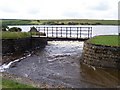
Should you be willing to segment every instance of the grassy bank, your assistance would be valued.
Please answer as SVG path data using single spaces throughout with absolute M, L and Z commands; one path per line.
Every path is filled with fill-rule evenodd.
M 92 44 L 102 45 L 111 46 L 120 46 L 120 36 L 116 35 L 108 35 L 104 36 L 98 36 L 94 37 L 89 40 Z
M 2 19 L 2 24 L 5 25 L 118 25 L 118 21 L 116 20 L 94 20 L 90 19 L 92 20 L 86 19 L 60 19 L 56 20 L 58 19 L 51 20 L 53 19 L 49 20 L 29 20 L 15 19 Z
M 15 39 L 24 38 L 31 37 L 31 34 L 27 32 L 2 32 L 2 39 Z
M 15 89 L 24 88 L 22 89 L 27 88 L 33 88 L 35 90 L 34 87 L 27 85 L 18 83 L 14 81 L 5 79 L 2 79 L 2 88 L 14 88 Z
M 45 36 L 45 34 L 40 32 L 14 32 L 4 31 L 4 33 L 3 31 L 1 35 L 0 33 L 0 40 L 1 38 L 4 39 L 17 39 L 24 38 L 31 37 L 31 35 L 38 35 Z

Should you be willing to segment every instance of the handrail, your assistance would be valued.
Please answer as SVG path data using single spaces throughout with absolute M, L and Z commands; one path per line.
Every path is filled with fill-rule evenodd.
M 78 38 L 91 38 L 92 36 L 92 27 L 80 27 L 76 26 L 78 27 L 72 27 L 74 26 L 70 27 L 66 26 L 68 27 L 64 26 L 66 27 L 62 26 L 64 27 L 58 26 L 59 27 L 55 26 L 42 26 L 40 27 L 36 27 L 36 28 L 38 31 L 46 34 L 46 37 L 54 37 L 58 38 L 62 37 L 71 38 L 71 37 Z

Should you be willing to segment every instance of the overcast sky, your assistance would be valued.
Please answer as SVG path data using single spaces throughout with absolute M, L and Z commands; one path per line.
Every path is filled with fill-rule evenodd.
M 118 1 L 120 0 L 0 0 L 0 19 L 118 19 Z

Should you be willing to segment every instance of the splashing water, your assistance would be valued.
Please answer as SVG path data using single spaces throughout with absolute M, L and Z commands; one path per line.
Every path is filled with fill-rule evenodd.
M 31 56 L 31 54 L 28 55 L 24 57 L 22 57 L 13 61 L 9 62 L 8 64 L 4 64 L 0 66 L 0 72 L 3 72 L 7 69 L 14 63 L 26 58 Z

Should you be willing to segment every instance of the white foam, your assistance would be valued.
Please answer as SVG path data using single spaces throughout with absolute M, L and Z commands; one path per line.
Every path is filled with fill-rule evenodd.
M 14 63 L 26 58 L 32 55 L 30 54 L 24 57 L 22 57 L 13 61 L 9 62 L 8 64 L 4 64 L 0 66 L 0 72 L 3 72 L 7 69 Z

